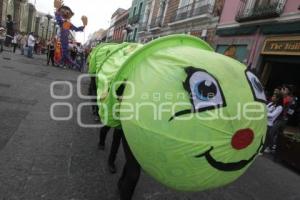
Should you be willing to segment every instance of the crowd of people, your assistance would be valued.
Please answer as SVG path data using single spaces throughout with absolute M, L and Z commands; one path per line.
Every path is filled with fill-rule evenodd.
M 20 49 L 21 54 L 29 58 L 33 58 L 33 54 L 40 55 L 46 54 L 47 58 L 47 66 L 51 61 L 52 66 L 55 66 L 64 68 L 75 69 L 80 71 L 84 71 L 85 64 L 88 52 L 89 51 L 85 50 L 81 44 L 76 42 L 70 41 L 69 50 L 69 54 L 72 62 L 63 62 L 58 54 L 61 54 L 61 50 L 58 50 L 59 47 L 57 43 L 59 42 L 59 38 L 60 37 L 56 36 L 48 40 L 39 37 L 32 32 L 28 34 L 24 33 L 19 33 L 14 30 L 14 24 L 10 15 L 7 15 L 7 19 L 6 26 L 2 26 L 0 23 L 0 53 L 4 51 L 4 46 L 10 48 L 13 53 L 16 53 L 17 49 Z M 55 51 L 60 51 L 56 53 Z
M 283 133 L 290 119 L 295 115 L 297 106 L 297 99 L 294 95 L 294 85 L 284 85 L 276 88 L 273 92 L 269 99 L 269 103 L 267 104 L 268 118 L 268 127 L 267 132 L 266 141 L 262 150 L 261 153 L 275 153 L 277 148 L 277 139 L 279 135 Z

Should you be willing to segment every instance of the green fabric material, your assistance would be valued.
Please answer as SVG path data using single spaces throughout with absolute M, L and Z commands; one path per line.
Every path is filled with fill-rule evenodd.
M 97 67 L 97 100 L 99 107 L 99 115 L 103 124 L 112 127 L 116 127 L 121 125 L 119 120 L 114 117 L 117 113 L 112 111 L 112 110 L 116 104 L 114 100 L 116 96 L 112 89 L 119 89 L 115 87 L 118 83 L 112 82 L 114 78 L 123 65 L 124 62 L 136 51 L 144 45 L 138 44 L 134 44 L 125 43 L 117 45 L 107 47 L 108 52 L 105 58 L 100 60 L 98 65 L 102 67 Z
M 191 36 L 181 35 L 173 35 L 158 39 L 144 46 L 134 44 L 135 48 L 128 44 L 123 44 L 103 61 L 102 67 L 97 71 L 98 79 L 98 96 L 100 109 L 99 114 L 105 124 L 114 127 L 121 124 L 130 147 L 134 155 L 144 170 L 162 184 L 177 190 L 190 191 L 199 191 L 223 186 L 234 181 L 244 173 L 253 161 L 251 157 L 256 155 L 265 136 L 267 124 L 266 108 L 263 103 L 256 101 L 245 73 L 246 67 L 242 64 L 230 58 L 214 52 L 210 46 L 201 40 Z M 198 73 L 209 74 L 220 84 L 217 93 L 220 97 L 223 90 L 225 105 L 218 108 L 191 113 L 171 119 L 174 114 L 184 110 L 191 110 L 195 102 L 191 101 L 190 94 L 182 84 L 190 79 L 186 71 L 191 65 Z M 232 139 L 236 132 L 245 129 L 252 129 L 254 136 L 252 143 L 246 148 L 239 150 L 234 149 L 232 145 Z M 195 157 L 206 152 L 212 148 L 210 154 L 217 162 L 226 164 L 249 160 L 248 164 L 237 170 L 226 171 L 215 168 L 205 157 Z M 125 79 L 126 84 L 121 103 L 114 94 Z M 250 104 L 251 109 L 257 109 L 244 116 L 239 110 Z M 206 100 L 195 99 L 205 106 Z M 205 81 L 205 85 L 209 85 L 211 81 Z M 108 83 L 105 88 L 103 79 Z M 191 78 L 189 84 L 194 84 Z M 253 120 L 254 116 L 260 120 Z
M 106 57 L 109 52 L 108 52 L 113 46 L 117 46 L 117 44 L 113 43 L 102 43 L 94 48 L 90 55 L 90 57 L 88 61 L 89 65 L 89 68 L 88 73 L 91 74 L 96 74 L 98 66 L 99 67 L 101 67 L 101 62 L 102 64 L 103 59 L 107 58 Z

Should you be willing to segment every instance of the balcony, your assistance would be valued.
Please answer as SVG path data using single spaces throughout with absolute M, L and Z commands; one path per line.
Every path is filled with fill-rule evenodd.
M 150 30 L 153 30 L 151 31 L 159 29 L 162 27 L 162 22 L 163 16 L 160 16 L 158 17 L 153 20 L 152 21 L 150 25 Z
M 130 19 L 129 17 L 128 23 L 130 24 L 134 24 L 138 23 L 140 19 L 140 15 L 133 15 Z
M 243 0 L 241 3 L 240 8 L 236 16 L 236 21 L 238 22 L 242 22 L 255 20 L 272 18 L 280 16 L 283 11 L 284 5 L 281 0 L 273 0 L 273 2 L 267 4 L 267 3 L 259 5 L 256 5 L 252 8 L 247 8 L 249 3 L 249 0 Z
M 140 23 L 139 26 L 139 32 L 146 32 L 148 29 L 148 23 L 146 22 L 144 23 Z
M 175 12 L 175 15 L 172 17 L 171 22 L 171 23 L 175 23 L 179 21 L 185 21 L 189 19 L 198 18 L 201 16 L 209 15 L 210 16 L 213 12 L 213 5 L 207 1 L 205 0 L 198 0 L 193 3 L 183 7 L 178 8 Z

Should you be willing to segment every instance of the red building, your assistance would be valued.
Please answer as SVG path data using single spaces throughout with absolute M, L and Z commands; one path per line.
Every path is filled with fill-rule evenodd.
M 118 43 L 123 42 L 124 35 L 124 31 L 127 26 L 128 19 L 129 15 L 129 11 L 127 10 L 117 17 L 114 26 L 114 30 L 112 40 L 113 42 L 117 42 Z

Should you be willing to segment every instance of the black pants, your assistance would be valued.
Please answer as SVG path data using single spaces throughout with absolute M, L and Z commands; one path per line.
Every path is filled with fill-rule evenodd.
M 47 65 L 49 65 L 51 59 L 52 66 L 54 66 L 54 51 L 52 52 L 51 50 L 48 54 L 47 59 Z
M 267 148 L 271 146 L 272 142 L 272 135 L 271 130 L 272 132 L 272 127 L 270 126 L 268 126 L 266 136 L 265 142 L 262 149 L 261 148 L 261 153 L 265 153 L 264 152 L 266 149 Z
M 109 156 L 108 161 L 109 165 L 114 165 L 118 151 L 121 141 L 122 134 L 120 133 L 123 132 L 119 129 L 115 129 L 113 134 L 113 138 L 112 142 Z M 108 131 L 109 133 L 110 127 L 104 126 L 100 131 L 100 138 L 99 145 L 105 146 L 105 142 Z
M 13 44 L 13 53 L 15 53 L 18 45 L 17 44 Z
M 104 146 L 105 144 L 106 138 L 108 133 L 110 129 L 110 127 L 106 126 L 105 126 L 100 129 L 99 138 L 99 145 Z
M 141 168 L 139 164 L 135 158 L 129 146 L 122 130 L 120 130 L 120 133 L 122 137 L 122 142 L 125 155 L 126 159 L 126 162 L 124 166 L 122 174 L 119 180 L 118 185 L 120 192 L 120 199 L 123 200 L 131 200 L 133 195 L 140 176 Z
M 96 77 L 91 77 L 90 85 L 89 90 L 89 95 L 92 96 L 97 96 L 97 90 L 96 81 Z M 97 104 L 95 103 L 97 103 L 97 99 L 96 98 L 92 99 L 92 103 L 96 104 L 92 106 L 92 110 L 94 115 L 98 115 L 98 111 L 99 109 Z

